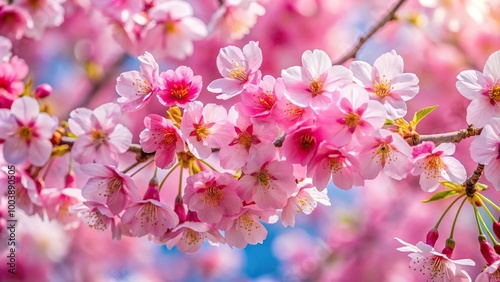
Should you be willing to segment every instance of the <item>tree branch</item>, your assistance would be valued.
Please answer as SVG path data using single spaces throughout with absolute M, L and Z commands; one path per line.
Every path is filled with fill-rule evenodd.
M 472 176 L 469 177 L 463 185 L 465 187 L 467 196 L 469 197 L 473 197 L 475 192 L 476 192 L 476 185 L 479 180 L 480 176 L 481 176 L 484 169 L 484 165 L 482 164 L 478 164 L 478 165 Z
M 457 143 L 461 141 L 470 137 L 475 136 L 480 134 L 483 128 L 476 129 L 473 125 L 469 125 L 467 129 L 464 129 L 452 132 L 446 133 L 427 135 L 416 135 L 412 137 L 406 139 L 406 140 L 410 146 L 414 146 L 419 144 L 425 141 L 431 141 L 437 145 L 443 143 L 450 142 Z
M 363 36 L 359 38 L 358 43 L 352 47 L 350 51 L 348 52 L 342 57 L 333 63 L 335 65 L 340 65 L 344 63 L 348 60 L 356 57 L 357 53 L 367 40 L 369 39 L 377 32 L 388 22 L 396 19 L 396 15 L 395 15 L 397 11 L 402 5 L 407 0 L 399 0 L 388 12 L 384 17 Z

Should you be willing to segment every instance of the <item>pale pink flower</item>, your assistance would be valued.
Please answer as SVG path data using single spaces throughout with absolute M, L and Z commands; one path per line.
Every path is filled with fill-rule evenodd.
M 499 272 L 500 264 L 500 260 L 498 260 L 493 263 L 485 268 L 477 277 L 475 281 L 476 282 L 496 282 L 500 281 L 500 270 Z
M 33 216 L 31 215 L 37 214 L 43 216 L 43 200 L 39 193 L 39 189 L 41 186 L 37 186 L 37 183 L 26 171 L 26 167 L 16 166 L 16 171 L 14 181 L 15 181 L 14 188 L 15 186 L 16 206 L 22 210 L 28 215 Z M 4 185 L 6 193 L 9 186 L 8 175 L 8 166 L 2 166 L 1 170 L 0 179 L 0 185 Z M 40 182 L 38 182 L 38 185 L 40 185 Z M 9 182 L 12 184 L 12 181 Z
M 116 88 L 117 92 L 121 97 L 116 101 L 121 104 L 124 111 L 132 111 L 137 110 L 145 106 L 150 100 L 152 95 L 158 92 L 160 86 L 158 81 L 159 79 L 159 67 L 153 56 L 146 51 L 145 54 L 138 57 L 139 61 L 141 62 L 140 71 L 130 71 L 122 73 L 116 80 L 117 81 Z
M 231 216 L 237 214 L 240 210 L 242 206 L 242 201 L 237 192 L 238 181 L 229 173 L 221 173 L 213 171 L 203 171 L 189 177 L 188 176 L 183 200 L 191 211 L 195 211 L 200 220 L 207 223 L 219 223 L 223 216 Z
M 334 185 L 341 189 L 349 189 L 355 186 L 360 186 L 364 184 L 364 180 L 361 176 L 360 171 L 361 164 L 359 162 L 357 157 L 349 150 L 347 148 L 334 146 L 325 141 L 323 141 L 320 145 L 317 153 L 307 167 L 307 176 L 312 178 L 313 183 L 316 188 L 321 191 L 325 189 L 332 178 Z
M 262 63 L 262 52 L 258 45 L 258 42 L 251 41 L 241 49 L 234 46 L 228 46 L 220 49 L 220 51 L 217 57 L 217 67 L 220 74 L 224 77 L 215 80 L 210 83 L 207 88 L 211 93 L 222 93 L 216 98 L 226 100 L 239 94 L 250 85 L 253 81 L 258 81 L 261 75 L 259 69 Z
M 265 227 L 261 222 L 262 221 L 268 223 L 275 223 L 278 219 L 274 210 L 270 210 L 264 211 L 260 209 L 255 205 L 248 205 L 243 207 L 238 215 L 224 218 L 220 225 L 224 231 L 226 242 L 230 247 L 245 248 L 249 244 L 254 245 L 262 243 L 267 236 L 267 231 Z
M 236 170 L 244 166 L 249 158 L 249 152 L 252 147 L 263 142 L 272 142 L 279 136 L 278 128 L 269 124 L 264 124 L 253 122 L 251 119 L 237 111 L 232 107 L 229 111 L 228 119 L 233 126 L 234 124 L 233 139 L 227 146 L 220 147 L 219 154 L 220 164 L 223 168 Z
M 27 28 L 25 36 L 31 38 L 40 39 L 45 29 L 47 28 L 60 26 L 64 20 L 64 9 L 62 5 L 65 0 L 21 0 L 16 2 L 16 4 L 28 11 L 33 21 L 33 25 Z
M 12 55 L 11 50 L 12 46 L 12 42 L 7 38 L 2 36 L 0 36 L 0 62 L 8 62 L 10 58 Z
M 247 164 L 242 169 L 244 175 L 239 180 L 244 199 L 248 202 L 254 201 L 259 208 L 266 209 L 270 208 L 277 209 L 283 208 L 286 203 L 288 197 L 295 191 L 296 185 L 291 163 L 277 160 L 276 155 L 276 149 L 272 143 L 264 143 L 252 148 Z
M 102 231 L 106 230 L 110 225 L 115 225 L 115 220 L 113 214 L 108 207 L 101 203 L 91 201 L 87 201 L 82 203 L 74 205 L 70 207 L 70 212 L 76 213 L 81 220 L 91 228 Z
M 500 118 L 492 118 L 489 122 L 483 129 L 480 135 L 476 139 L 472 141 L 470 148 L 471 156 L 474 161 L 485 165 L 484 172 L 486 177 L 493 185 L 496 190 L 500 190 Z
M 134 202 L 127 207 L 121 218 L 121 223 L 130 229 L 130 233 L 134 236 L 141 237 L 147 234 L 150 234 L 157 237 L 164 235 L 167 230 L 173 228 L 179 224 L 179 219 L 177 215 L 170 206 L 160 201 L 157 181 L 153 180 L 149 185 L 142 200 Z
M 93 201 L 107 205 L 113 214 L 119 214 L 129 202 L 140 201 L 139 191 L 131 177 L 120 172 L 116 168 L 112 166 L 97 164 L 86 164 L 81 166 L 80 167 L 81 171 L 91 177 L 90 178 L 82 189 L 82 195 L 86 200 Z
M 227 112 L 222 105 L 208 104 L 205 107 L 200 101 L 194 101 L 189 104 L 185 110 L 183 118 L 180 127 L 183 137 L 188 143 L 190 151 L 197 157 L 202 158 L 207 158 L 211 153 L 212 148 L 218 148 L 227 145 L 232 139 L 232 128 L 231 124 L 227 122 Z
M 330 58 L 324 51 L 315 49 L 314 51 L 306 50 L 302 56 L 302 66 L 294 66 L 284 70 L 281 73 L 285 86 L 285 90 L 284 95 L 293 103 L 301 107 L 310 107 L 315 110 L 327 108 L 334 100 L 334 91 L 339 88 L 352 83 L 353 79 L 351 71 L 343 66 L 333 66 Z
M 81 190 L 76 188 L 66 188 L 62 189 L 52 188 L 46 188 L 42 190 L 41 195 L 42 196 L 46 212 L 48 219 L 57 221 L 66 229 L 75 229 L 80 225 L 80 221 L 76 213 L 71 213 L 69 208 L 74 205 L 85 201 L 81 194 Z
M 361 61 L 356 61 L 352 62 L 350 68 L 353 73 L 354 81 L 365 88 L 370 95 L 370 98 L 381 102 L 385 107 L 388 113 L 388 117 L 394 119 L 404 117 L 407 112 L 407 107 L 405 102 L 413 98 L 418 93 L 419 89 L 418 85 L 419 81 L 416 75 L 412 73 L 403 73 L 404 63 L 402 58 L 393 50 L 382 55 L 376 59 L 372 67 L 368 63 Z
M 456 86 L 459 92 L 465 97 L 471 101 L 470 105 L 468 106 L 466 119 L 468 124 L 473 124 L 477 127 L 484 127 L 492 117 L 500 117 L 500 51 L 497 51 L 490 56 L 486 62 L 482 73 L 475 70 L 470 70 L 462 71 L 457 77 L 458 80 Z
M 186 107 L 188 103 L 197 99 L 202 89 L 202 77 L 199 75 L 193 75 L 193 72 L 191 68 L 185 66 L 181 66 L 174 70 L 169 70 L 160 74 L 162 79 L 161 86 L 161 90 L 158 91 L 157 96 L 161 104 L 168 106 L 178 106 L 182 108 Z
M 287 200 L 287 204 L 283 208 L 281 216 L 283 226 L 286 227 L 295 225 L 295 217 L 297 213 L 302 212 L 307 215 L 311 214 L 314 209 L 316 208 L 318 203 L 320 203 L 326 206 L 331 206 L 330 200 L 327 195 L 326 189 L 321 192 L 316 189 L 310 182 L 304 182 L 299 185 L 303 186 Z
M 404 139 L 398 134 L 384 129 L 382 129 L 360 140 L 360 144 L 362 148 L 358 156 L 361 161 L 362 174 L 365 179 L 375 179 L 381 170 L 387 175 L 397 180 L 400 180 L 406 177 L 411 168 L 412 149 Z
M 300 164 L 306 167 L 314 156 L 315 156 L 322 138 L 320 130 L 313 126 L 308 126 L 306 127 L 302 127 L 292 132 L 288 133 L 281 147 L 280 154 L 285 157 L 287 161 L 296 164 Z
M 148 11 L 148 15 L 151 21 L 145 28 L 145 41 L 153 47 L 153 52 L 161 56 L 167 56 L 179 59 L 183 59 L 193 53 L 193 41 L 201 40 L 207 36 L 208 32 L 205 24 L 199 19 L 193 16 L 193 8 L 189 2 L 173 0 L 171 1 L 163 1 L 155 5 Z
M 261 16 L 265 14 L 265 8 L 255 0 L 225 0 L 224 2 L 212 16 L 211 20 L 208 26 L 210 33 L 218 34 L 222 39 L 237 40 L 242 38 L 249 33 L 251 28 L 255 25 L 258 16 Z
M 463 165 L 458 160 L 451 156 L 455 151 L 455 145 L 451 143 L 443 143 L 435 147 L 432 142 L 424 142 L 420 145 L 416 147 L 419 153 L 416 157 L 414 153 L 414 164 L 412 172 L 413 175 L 421 175 L 419 183 L 423 191 L 428 192 L 433 192 L 438 188 L 440 179 L 443 178 L 452 182 L 462 184 L 466 179 L 466 171 Z M 425 150 L 421 150 L 421 148 L 425 148 Z
M 108 103 L 100 106 L 93 111 L 86 108 L 77 108 L 70 113 L 70 117 L 68 121 L 69 127 L 72 133 L 78 136 L 72 147 L 72 155 L 77 163 L 89 163 L 94 161 L 99 163 L 111 165 L 117 165 L 119 154 L 126 152 L 129 148 L 131 144 L 132 134 L 129 129 L 119 123 L 121 119 L 121 111 L 119 105 L 112 103 Z
M 33 27 L 33 21 L 31 17 L 27 11 L 20 7 L 15 5 L 9 5 L 5 3 L 0 3 L 0 34 L 4 35 L 12 40 L 18 40 L 22 38 L 27 30 Z
M 140 143 L 143 151 L 147 153 L 157 152 L 154 156 L 155 163 L 159 168 L 166 169 L 170 168 L 177 162 L 177 152 L 183 152 L 185 146 L 181 131 L 172 123 L 172 121 L 155 114 L 150 114 L 144 118 L 144 122 L 146 129 L 140 133 Z
M 3 155 L 6 161 L 11 164 L 20 164 L 27 160 L 32 164 L 36 166 L 40 166 L 44 165 L 51 155 L 52 149 L 52 144 L 50 140 L 58 123 L 56 118 L 52 117 L 45 113 L 40 113 L 40 104 L 33 98 L 25 96 L 14 101 L 10 110 L 4 109 L 0 109 L 0 139 L 4 139 L 3 150 Z
M 469 259 L 452 260 L 445 254 L 437 252 L 433 247 L 422 242 L 418 242 L 416 246 L 405 242 L 398 238 L 394 238 L 405 246 L 397 249 L 402 252 L 412 252 L 408 255 L 411 259 L 409 266 L 419 273 L 425 275 L 433 281 L 454 282 L 462 282 L 471 281 L 471 279 L 467 272 L 461 268 L 464 266 L 474 266 L 475 262 Z
M 103 14 L 107 16 L 117 20 L 120 22 L 125 22 L 127 21 L 136 14 L 140 13 L 144 10 L 145 2 L 144 0 L 139 1 L 135 0 L 92 0 L 92 3 L 96 9 L 100 10 Z
M 175 246 L 181 251 L 187 253 L 193 253 L 198 251 L 201 247 L 204 241 L 208 240 L 210 244 L 217 245 L 220 243 L 225 243 L 224 239 L 217 230 L 207 223 L 201 222 L 187 221 L 180 224 L 171 231 L 166 234 L 160 240 L 165 242 L 165 243 L 169 250 Z
M 304 124 L 310 122 L 315 115 L 315 112 L 309 107 L 300 107 L 291 102 L 288 98 L 284 97 L 279 98 L 274 107 L 272 112 L 272 116 L 276 121 L 281 129 L 287 133 L 292 131 Z
M 0 61 L 0 108 L 10 108 L 13 102 L 23 93 L 25 86 L 22 80 L 25 78 L 29 70 L 27 65 L 24 60 L 14 56 L 7 62 Z
M 345 88 L 339 99 L 338 105 L 334 105 L 321 111 L 318 118 L 318 127 L 322 128 L 325 137 L 332 145 L 341 146 L 348 144 L 353 139 L 357 141 L 379 129 L 384 125 L 386 118 L 386 112 L 384 106 L 377 101 L 370 100 L 365 90 L 357 85 L 353 85 Z
M 265 75 L 262 80 L 258 85 L 252 84 L 248 85 L 245 92 L 244 90 L 241 94 L 242 102 L 238 105 L 238 110 L 242 110 L 242 112 L 246 115 L 250 117 L 257 117 L 261 118 L 266 117 L 270 115 L 272 110 L 278 99 L 275 88 L 283 87 L 282 79 L 280 78 L 277 80 L 273 77 L 269 75 Z

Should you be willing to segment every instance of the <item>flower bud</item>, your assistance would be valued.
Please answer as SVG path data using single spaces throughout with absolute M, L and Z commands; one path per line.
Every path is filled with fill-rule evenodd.
M 430 245 L 430 246 L 434 247 L 435 244 L 439 236 L 439 234 L 437 229 L 433 228 L 427 233 L 426 240 L 426 244 Z
M 65 177 L 65 187 L 68 188 L 75 188 L 76 186 L 76 177 L 73 171 L 72 170 L 68 172 L 68 173 Z
M 452 238 L 448 238 L 446 241 L 445 247 L 442 252 L 445 255 L 449 258 L 451 259 L 452 254 L 455 247 L 455 242 Z
M 500 239 L 500 222 L 495 221 L 494 223 L 493 221 L 493 228 L 492 228 L 494 233 L 496 236 L 496 237 Z
M 144 200 L 151 199 L 155 200 L 160 201 L 159 193 L 158 188 L 158 181 L 155 175 L 150 181 L 147 189 L 143 197 Z
M 178 195 L 175 200 L 174 210 L 177 215 L 178 215 L 179 219 L 179 223 L 182 223 L 186 221 L 186 213 L 182 198 L 182 197 Z
M 478 238 L 480 243 L 480 251 L 487 263 L 487 265 L 490 265 L 496 261 L 500 259 L 500 255 L 497 254 L 495 250 L 489 243 L 484 235 L 480 235 Z
M 35 97 L 39 99 L 45 98 L 51 94 L 53 89 L 52 88 L 49 84 L 44 84 L 46 83 L 38 85 L 35 91 Z

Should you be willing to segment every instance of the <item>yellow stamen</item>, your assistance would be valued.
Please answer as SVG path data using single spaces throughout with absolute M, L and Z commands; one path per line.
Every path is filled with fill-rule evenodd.
M 33 135 L 33 131 L 31 127 L 25 126 L 21 126 L 18 130 L 19 137 L 23 140 L 26 141 L 32 140 L 31 139 Z
M 306 150 L 310 149 L 313 145 L 315 141 L 315 138 L 312 136 L 308 134 L 305 134 L 300 137 L 299 142 L 302 149 Z
M 489 95 L 490 99 L 491 99 L 497 102 L 500 102 L 500 84 L 496 84 L 496 85 L 490 88 L 489 91 Z
M 210 186 L 206 188 L 204 202 L 206 205 L 214 207 L 218 207 L 220 202 L 224 200 L 224 198 L 222 194 L 222 192 L 218 187 Z
M 354 113 L 348 113 L 347 115 L 346 113 L 344 120 L 345 120 L 345 124 L 350 128 L 355 128 L 359 123 L 360 125 L 360 118 L 358 114 Z
M 315 96 L 320 95 L 323 93 L 323 89 L 322 82 L 317 80 L 315 80 L 311 82 L 309 88 L 311 92 L 313 97 L 317 97 Z
M 246 67 L 243 65 L 241 65 L 237 62 L 233 60 L 232 63 L 232 67 L 229 72 L 228 77 L 234 79 L 238 80 L 242 82 L 246 82 L 248 79 L 248 75 L 246 72 Z
M 382 81 L 380 82 L 376 82 L 374 86 L 374 92 L 378 97 L 383 98 L 389 95 L 390 89 L 388 84 L 386 81 Z
M 171 95 L 178 99 L 184 98 L 189 92 L 190 88 L 189 86 L 174 84 L 174 86 L 171 90 Z

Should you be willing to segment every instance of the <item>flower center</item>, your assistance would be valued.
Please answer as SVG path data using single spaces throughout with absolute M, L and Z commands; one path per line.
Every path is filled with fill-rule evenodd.
M 274 105 L 276 101 L 274 97 L 275 96 L 269 95 L 262 95 L 259 97 L 259 101 L 263 108 L 267 110 L 271 110 L 271 109 Z
M 241 66 L 238 62 L 234 61 L 233 60 L 232 65 L 233 66 L 230 70 L 228 76 L 230 78 L 238 80 L 242 82 L 246 82 L 248 79 L 248 75 L 246 72 L 246 68 L 245 66 Z
M 27 142 L 27 141 L 31 140 L 31 139 L 33 135 L 33 131 L 31 127 L 25 126 L 21 126 L 18 131 L 19 137 L 23 140 Z
M 302 149 L 307 150 L 311 148 L 314 144 L 315 142 L 315 138 L 312 136 L 308 134 L 304 134 L 299 138 L 299 142 Z
M 352 129 L 356 127 L 359 123 L 360 125 L 360 118 L 358 114 L 356 113 L 349 113 L 347 114 L 346 114 L 344 119 L 347 126 Z
M 388 161 L 389 163 L 392 159 L 390 158 L 394 155 L 390 153 L 394 150 L 393 149 L 389 144 L 385 143 L 381 143 L 377 149 L 375 153 L 380 157 L 380 161 L 383 167 Z
M 171 90 L 171 95 L 178 99 L 182 99 L 183 98 L 189 93 L 190 87 L 183 84 L 174 84 L 173 88 Z
M 489 91 L 489 95 L 490 99 L 491 99 L 497 102 L 500 102 L 500 84 L 496 84 L 496 85 L 490 88 Z
M 172 130 L 164 129 L 164 138 L 161 143 L 164 145 L 170 145 L 176 142 L 177 141 L 177 137 L 176 133 Z
M 378 97 L 383 98 L 389 95 L 389 91 L 390 91 L 388 83 L 386 81 L 383 81 L 375 83 L 374 88 L 374 92 Z
M 343 167 L 342 160 L 341 162 L 340 158 L 336 157 L 337 158 L 330 158 L 329 161 L 329 168 L 330 172 L 332 172 L 336 173 L 340 171 Z
M 171 34 L 176 32 L 177 30 L 176 24 L 172 21 L 167 21 L 164 26 L 164 28 L 165 32 Z
M 317 80 L 315 80 L 310 83 L 309 89 L 311 92 L 313 97 L 315 97 L 323 93 L 323 89 L 322 82 Z
M 220 201 L 224 200 L 224 198 L 220 189 L 214 186 L 210 186 L 206 188 L 204 201 L 206 205 L 214 207 L 218 207 L 220 202 Z
M 238 143 L 239 143 L 244 146 L 247 150 L 249 149 L 252 143 L 252 137 L 249 133 L 245 131 L 238 135 Z
M 288 103 L 286 104 L 287 108 L 284 112 L 286 113 L 284 114 L 290 118 L 288 119 L 295 120 L 299 118 L 300 118 L 305 111 L 303 108 L 297 106 L 290 103 Z
M 120 189 L 122 188 L 123 184 L 122 180 L 119 178 L 114 178 L 108 182 L 104 192 L 99 193 L 99 195 L 101 195 L 105 197 L 109 197 L 115 193 Z M 102 182 L 98 184 L 98 189 L 99 189 L 102 183 Z
M 439 156 L 435 155 L 431 155 L 427 157 L 426 158 L 425 170 L 427 175 L 430 175 L 435 178 L 440 177 L 442 169 L 445 169 L 445 166 L 442 160 Z
M 149 202 L 143 205 L 142 212 L 140 213 L 141 221 L 141 225 L 144 225 L 144 221 L 145 222 L 149 224 L 155 225 L 158 223 L 157 212 L 157 206 Z M 137 218 L 137 215 L 134 217 Z
M 106 139 L 106 135 L 102 130 L 98 129 L 93 129 L 91 133 L 91 136 L 94 141 L 104 141 Z
M 257 178 L 260 184 L 267 186 L 269 185 L 270 178 L 266 171 L 261 171 L 257 174 Z
M 200 141 L 208 136 L 210 133 L 209 129 L 205 126 L 203 125 L 199 125 L 195 127 L 195 133 L 197 137 L 197 140 Z
M 199 232 L 196 232 L 191 229 L 187 229 L 184 233 L 184 235 L 183 237 L 185 241 L 188 245 L 194 245 L 198 243 L 201 239 L 198 233 Z

